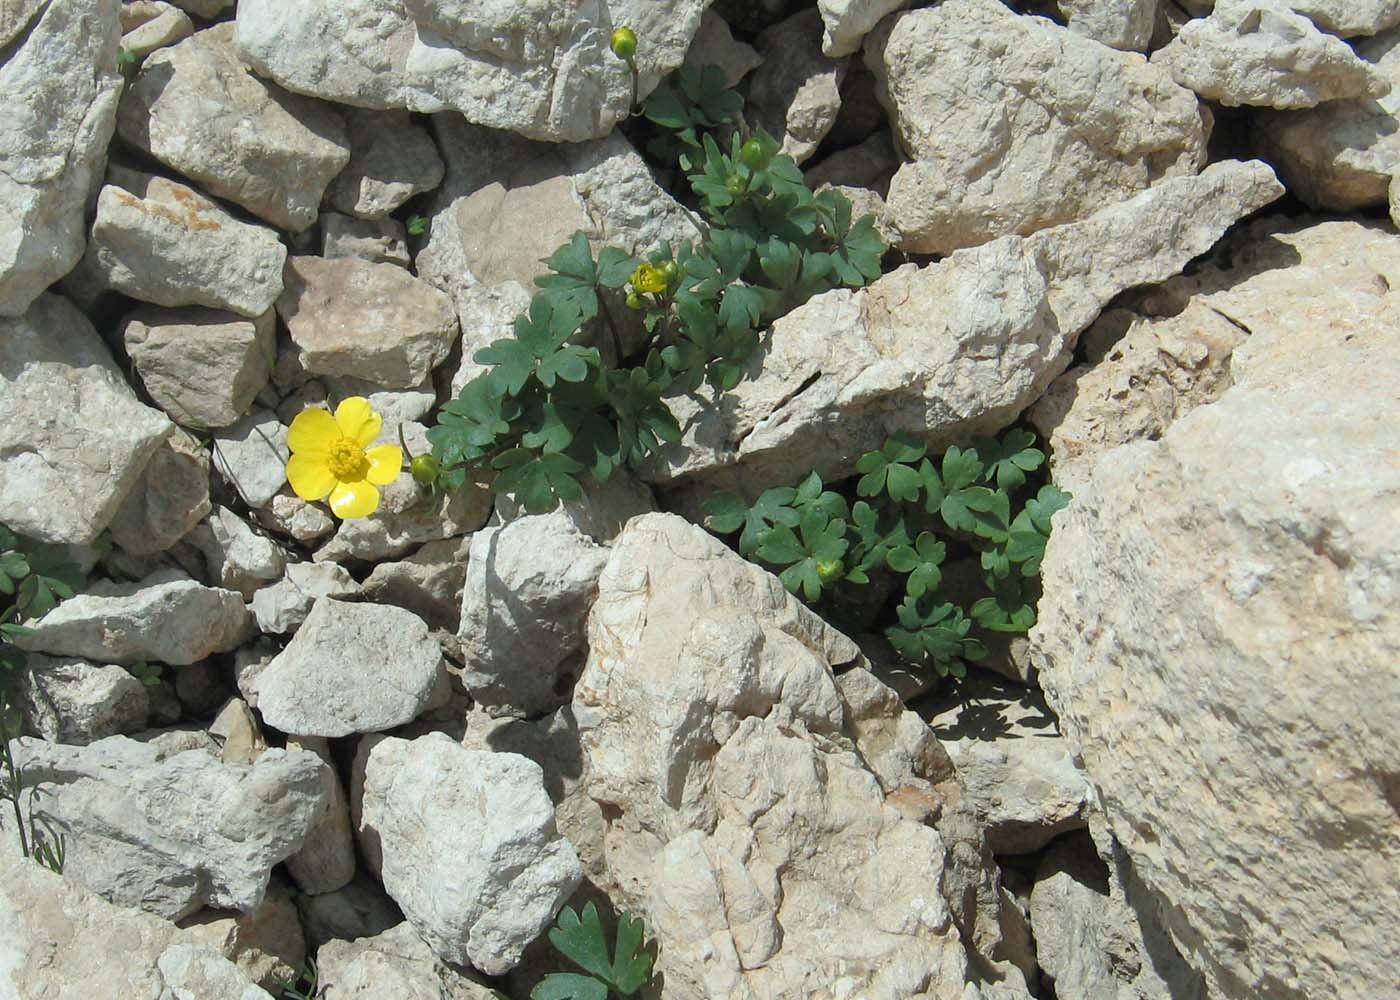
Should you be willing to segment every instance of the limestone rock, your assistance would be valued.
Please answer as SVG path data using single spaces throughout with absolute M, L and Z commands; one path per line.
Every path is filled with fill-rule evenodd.
M 355 875 L 356 863 L 347 797 L 342 783 L 335 769 L 328 741 L 318 737 L 299 737 L 288 740 L 288 749 L 305 750 L 316 754 L 326 766 L 322 772 L 322 781 L 328 804 L 325 812 L 309 832 L 301 849 L 286 860 L 286 869 L 303 893 L 316 894 L 333 892 L 346 886 Z
M 1066 18 L 1069 30 L 1118 50 L 1142 52 L 1147 50 L 1157 23 L 1162 5 L 1158 0 L 1060 0 L 1058 6 Z
M 446 357 L 458 333 L 458 322 L 449 297 L 397 266 L 346 258 L 330 260 L 316 257 L 295 256 L 288 259 L 284 275 L 285 291 L 277 302 L 277 313 L 285 322 L 304 370 L 318 374 L 373 377 L 382 385 L 400 388 L 416 387 Z
M 130 584 L 98 579 L 85 591 L 64 602 L 32 625 L 36 634 L 19 641 L 24 648 L 57 656 L 76 656 L 100 662 L 128 665 L 148 660 L 173 665 L 190 665 L 215 652 L 233 649 L 247 637 L 250 621 L 240 596 L 232 591 L 204 586 L 169 569 Z
M 342 561 L 351 559 L 378 562 L 404 555 L 423 543 L 464 535 L 479 529 L 490 515 L 492 498 L 487 490 L 468 484 L 458 491 L 433 495 L 418 485 L 408 476 L 403 476 L 381 489 L 380 509 L 368 517 L 342 522 L 335 535 L 315 552 L 316 561 Z M 409 433 L 408 438 L 412 447 L 414 437 Z
M 261 904 L 248 913 L 211 910 L 203 910 L 181 922 L 182 938 L 214 951 L 233 963 L 250 980 L 265 989 L 279 991 L 280 982 L 294 980 L 304 967 L 307 950 L 296 907 L 287 888 L 274 877 Z
M 457 632 L 459 622 L 468 555 L 468 541 L 456 539 L 445 539 L 426 543 L 404 560 L 377 564 L 363 583 L 362 591 L 366 599 L 403 608 L 419 616 L 431 627 Z
M 28 731 L 50 741 L 68 744 L 86 744 L 109 736 L 134 732 L 145 727 L 149 706 L 145 685 L 120 666 L 95 664 L 76 658 L 54 658 L 30 652 L 23 670 L 16 675 L 15 700 Z
M 1263 113 L 1256 117 L 1251 137 L 1254 146 L 1277 167 L 1290 192 L 1314 208 L 1344 211 L 1387 204 L 1390 181 L 1400 170 L 1400 57 L 1400 27 L 1356 44 L 1356 53 L 1368 62 L 1392 85 L 1389 93 L 1378 99 L 1337 100 L 1307 110 Z
M 990 848 L 997 854 L 1026 854 L 1041 849 L 1061 834 L 1087 826 L 1086 814 L 1094 800 L 1093 790 L 1074 763 L 1072 751 L 1061 736 L 1050 734 L 987 740 L 972 739 L 945 744 L 964 789 L 964 800 L 976 814 Z
M 436 188 L 443 178 L 444 166 L 431 137 L 425 129 L 411 122 L 406 112 L 377 112 L 360 109 L 346 109 L 345 116 L 351 148 L 351 160 L 326 190 L 326 201 L 338 211 L 365 219 L 383 219 L 414 195 Z
M 822 21 L 819 11 L 810 8 L 799 12 L 759 34 L 756 45 L 764 61 L 753 75 L 745 111 L 751 123 L 765 129 L 783 145 L 781 151 L 800 163 L 810 158 L 834 124 L 841 105 L 840 88 L 845 76 L 847 60 L 829 58 L 821 51 Z
M 610 54 L 607 43 L 614 25 L 630 25 L 645 42 L 636 52 L 643 98 L 682 61 L 708 0 L 616 0 L 588 5 L 550 0 L 486 6 L 462 0 L 435 3 L 428 0 L 245 0 L 238 9 L 237 42 L 243 55 L 257 72 L 293 91 L 365 108 L 403 108 L 422 112 L 459 111 L 471 122 L 551 142 L 576 142 L 605 135 L 627 114 L 632 98 L 632 80 L 625 63 Z
M 1212 245 L 1233 221 L 1276 198 L 1281 189 L 1265 164 L 1224 161 L 1193 177 L 1171 178 L 1125 202 L 1107 206 L 1084 221 L 1051 228 L 1028 237 L 1006 237 L 921 268 L 908 264 L 859 291 L 825 292 L 773 324 L 771 338 L 751 360 L 745 379 L 716 406 L 701 391 L 699 400 L 674 395 L 668 400 L 685 431 L 646 472 L 653 481 L 668 482 L 684 476 L 748 491 L 796 481 L 813 469 L 828 480 L 846 475 L 863 452 L 880 447 L 889 433 L 899 430 L 929 440 L 933 450 L 1005 427 L 1064 370 L 1076 337 L 1114 295 L 1133 286 L 1167 278 Z
M 430 704 L 443 671 L 441 650 L 421 620 L 403 609 L 320 598 L 288 646 L 265 669 L 258 682 L 258 707 L 266 723 L 289 734 L 331 737 L 385 730 L 411 721 Z
M 271 362 L 276 353 L 275 317 L 270 309 L 250 320 L 195 307 L 176 310 L 145 308 L 128 315 L 123 321 L 122 340 L 148 394 L 179 424 L 200 429 L 226 427 L 239 421 L 268 380 Z M 279 277 L 279 293 L 281 261 L 280 255 L 275 264 Z
M 318 982 L 331 1000 L 379 1000 L 386 997 L 419 998 L 440 998 L 444 1000 L 493 1000 L 496 993 L 442 961 L 405 920 L 393 928 L 354 941 L 336 940 L 327 942 L 317 953 Z
M 1393 0 L 1287 0 L 1288 7 L 1307 17 L 1324 30 L 1343 37 L 1377 35 L 1400 23 L 1400 5 Z
M 703 530 L 670 514 L 634 517 L 615 542 L 589 621 L 590 658 L 575 691 L 574 708 L 588 765 L 588 792 L 605 809 L 607 866 L 619 885 L 619 905 L 642 916 L 660 944 L 659 966 L 669 996 L 681 998 L 799 995 L 821 988 L 833 994 L 876 998 L 965 996 L 967 960 L 941 891 L 945 856 L 943 841 L 932 828 L 905 817 L 858 755 L 832 668 L 860 660 L 856 646 L 797 602 L 775 577 L 740 558 Z M 866 732 L 879 731 L 863 711 Z
M 702 15 L 699 27 L 685 57 L 684 66 L 697 72 L 707 65 L 718 66 L 724 73 L 729 86 L 734 87 L 763 60 L 752 46 L 734 38 L 729 23 L 711 9 L 706 9 Z
M 118 133 L 127 142 L 201 185 L 207 192 L 234 202 L 279 228 L 299 232 L 316 222 L 317 207 L 327 186 L 351 158 L 342 117 L 328 106 L 281 90 L 256 78 L 244 67 L 233 44 L 234 24 L 224 23 L 201 30 L 186 40 L 150 55 L 122 97 L 117 122 Z
M 857 52 L 865 36 L 885 16 L 910 5 L 910 0 L 818 0 L 818 7 L 824 26 L 822 48 L 825 55 L 834 59 Z
M 320 226 L 322 237 L 322 256 L 327 259 L 356 258 L 373 263 L 388 263 L 407 268 L 411 259 L 408 251 L 406 230 L 403 224 L 392 218 L 367 220 L 328 211 L 320 215 Z
M 113 541 L 123 550 L 134 555 L 151 555 L 169 549 L 202 520 L 211 508 L 209 496 L 209 456 L 196 440 L 185 431 L 177 429 L 158 447 L 147 463 L 141 478 L 120 506 L 110 525 Z
M 285 576 L 276 583 L 258 590 L 252 597 L 249 606 L 263 633 L 293 633 L 306 619 L 317 600 L 323 597 L 346 598 L 360 595 L 361 588 L 344 568 L 335 563 L 292 563 L 286 567 Z
M 35 814 L 46 816 L 65 834 L 67 846 L 65 873 L 111 901 L 178 919 L 205 905 L 249 911 L 262 900 L 272 866 L 295 851 L 326 804 L 320 781 L 321 761 L 311 754 L 271 749 L 252 764 L 223 764 L 212 751 L 190 750 L 161 761 L 155 747 L 116 735 L 81 748 L 22 738 L 13 747 L 28 779 L 43 786 L 34 806 Z M 6 842 L 13 839 L 13 820 L 8 820 Z
M 0 17 L 0 93 L 6 94 L 6 114 L 0 117 L 0 317 L 22 316 L 44 289 L 72 270 L 84 253 L 87 202 L 100 181 L 123 82 L 115 67 L 120 29 L 117 0 L 52 0 L 46 3 L 8 3 Z
M 352 941 L 356 939 L 373 937 L 403 922 L 402 914 L 376 881 L 368 875 L 362 873 L 340 890 L 313 895 L 299 894 L 296 899 L 308 946 L 316 951 L 332 940 Z
M 207 577 L 213 585 L 240 592 L 245 600 L 253 597 L 255 591 L 282 576 L 286 563 L 286 552 L 266 535 L 258 532 L 229 508 L 218 506 L 204 524 L 191 533 L 190 540 L 204 555 L 208 571 Z
M 159 48 L 170 45 L 191 35 L 194 30 L 193 23 L 184 11 L 162 0 L 132 0 L 122 3 L 120 13 L 121 35 L 121 48 L 137 57 L 142 58 Z
M 953 0 L 935 7 L 906 12 L 889 19 L 867 40 L 865 61 L 876 77 L 903 149 L 912 160 L 895 174 L 888 197 L 889 212 L 905 250 L 942 254 L 1011 233 L 1022 234 L 1087 217 L 1106 204 L 1127 199 L 1166 178 L 1193 175 L 1204 162 L 1207 129 L 1194 95 L 1136 56 L 1116 52 L 1048 22 L 1018 15 L 995 0 Z
M 208 726 L 208 734 L 220 740 L 220 758 L 226 762 L 250 763 L 258 758 L 268 747 L 258 722 L 247 703 L 239 698 L 230 698 Z
M 229 427 L 221 429 L 213 435 L 212 453 L 214 467 L 251 509 L 265 507 L 286 485 L 285 466 L 290 454 L 287 445 L 287 429 L 271 411 L 255 408 L 245 417 Z
M 1103 800 L 1110 825 L 1151 894 L 1164 902 L 1168 927 L 1186 959 L 1205 973 L 1213 995 L 1367 997 L 1375 991 L 1375 971 L 1400 961 L 1391 928 L 1400 918 L 1396 876 L 1381 847 L 1394 838 L 1394 741 L 1385 736 L 1400 705 L 1394 511 L 1400 492 L 1396 466 L 1375 458 L 1395 446 L 1396 380 L 1393 234 L 1372 237 L 1388 254 L 1273 275 L 1275 288 L 1300 288 L 1298 319 L 1286 295 L 1266 301 L 1281 323 L 1259 323 L 1231 360 L 1235 384 L 1216 401 L 1179 418 L 1156 442 L 1137 442 L 1105 453 L 1056 523 L 1044 566 L 1045 594 L 1032 640 L 1042 684 Z M 1315 229 L 1282 241 L 1325 239 L 1324 226 Z
M 1153 54 L 1152 64 L 1164 67 L 1179 84 L 1226 106 L 1252 105 L 1286 109 L 1311 108 L 1323 102 L 1346 98 L 1376 98 L 1389 92 L 1392 82 L 1339 39 L 1320 31 L 1310 19 L 1294 13 L 1271 0 L 1251 0 L 1219 7 L 1208 17 L 1187 22 L 1170 44 Z
M 323 538 L 335 530 L 336 523 L 329 513 L 320 507 L 296 497 L 288 487 L 273 497 L 268 505 L 255 513 L 264 526 L 288 536 L 300 543 L 311 543 Z
M 170 945 L 158 958 L 157 966 L 165 983 L 165 990 L 161 995 L 161 1000 L 199 1000 L 204 997 L 218 997 L 230 1000 L 273 1000 L 272 995 L 254 984 L 229 960 L 215 951 L 184 942 Z
M 137 484 L 146 463 L 172 428 L 162 414 L 139 403 L 91 324 L 66 299 L 44 294 L 20 318 L 0 318 L 0 414 L 0 452 L 6 471 L 0 479 L 0 521 L 19 533 L 47 542 L 89 544 L 111 522 L 127 493 Z
M 382 883 L 438 957 L 460 964 L 471 964 L 491 975 L 501 974 L 516 964 L 525 946 L 542 933 L 582 879 L 578 860 L 571 846 L 556 831 L 553 805 L 544 791 L 540 766 L 516 754 L 469 751 L 439 732 L 410 741 L 385 737 L 369 753 L 365 773 L 361 826 L 375 837 L 382 852 Z

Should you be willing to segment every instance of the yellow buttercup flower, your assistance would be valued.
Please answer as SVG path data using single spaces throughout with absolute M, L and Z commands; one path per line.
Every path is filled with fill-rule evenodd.
M 642 263 L 631 275 L 630 281 L 634 289 L 642 293 L 663 293 L 667 287 L 667 280 L 663 270 L 649 263 Z
M 288 446 L 292 454 L 286 466 L 287 478 L 297 496 L 310 502 L 327 498 L 334 514 L 343 519 L 367 516 L 377 510 L 380 500 L 378 487 L 392 482 L 402 471 L 402 453 L 397 445 L 368 446 L 379 434 L 383 420 L 364 397 L 353 396 L 343 400 L 333 414 L 321 408 L 303 410 L 293 420 L 288 433 Z

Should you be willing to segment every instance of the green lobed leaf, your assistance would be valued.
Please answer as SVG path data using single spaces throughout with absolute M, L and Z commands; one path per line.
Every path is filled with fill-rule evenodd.
M 1045 461 L 1045 454 L 1034 447 L 1035 435 L 1023 429 L 1013 429 L 1006 432 L 999 441 L 989 437 L 974 438 L 974 444 L 980 459 L 986 464 L 982 476 L 989 482 L 995 482 L 998 488 L 1008 492 L 1022 486 L 1026 480 L 1026 473 L 1040 467 Z
M 530 1000 L 608 1000 L 609 992 L 607 985 L 592 977 L 573 973 L 549 973 L 531 991 Z

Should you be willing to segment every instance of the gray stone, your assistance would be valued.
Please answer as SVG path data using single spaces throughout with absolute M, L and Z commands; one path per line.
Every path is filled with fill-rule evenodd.
M 427 130 L 411 122 L 407 112 L 373 111 L 354 108 L 344 111 L 352 153 L 349 163 L 332 182 L 325 195 L 326 202 L 340 212 L 365 219 L 383 219 L 411 197 L 437 187 L 443 177 L 444 165 Z
M 301 543 L 313 543 L 332 533 L 336 527 L 336 521 L 322 508 L 297 497 L 288 488 L 274 496 L 268 504 L 256 513 L 260 522 L 271 530 L 277 531 Z
M 16 675 L 15 698 L 27 731 L 50 741 L 69 744 L 85 744 L 110 736 L 134 732 L 145 727 L 149 706 L 145 685 L 121 666 L 95 664 L 76 658 L 55 658 L 31 652 L 26 658 L 25 668 Z
M 1375 458 L 1395 448 L 1397 361 L 1393 351 L 1395 236 L 1383 228 L 1366 234 L 1364 255 L 1339 255 L 1349 225 L 1332 224 L 1271 238 L 1298 247 L 1314 243 L 1315 262 L 1270 276 L 1283 295 L 1257 296 L 1260 322 L 1231 359 L 1235 384 L 1218 399 L 1176 420 L 1156 442 L 1136 442 L 1103 454 L 1056 523 L 1044 565 L 1045 593 L 1031 637 L 1043 687 L 1104 802 L 1109 825 L 1150 894 L 1163 902 L 1167 925 L 1184 957 L 1204 973 L 1213 996 L 1373 996 L 1376 970 L 1400 963 L 1392 927 L 1400 918 L 1396 873 L 1377 849 L 1395 834 L 1395 743 L 1385 735 L 1400 706 L 1394 507 L 1400 495 L 1396 465 Z
M 470 964 L 493 976 L 516 965 L 525 947 L 543 932 L 580 882 L 582 872 L 573 848 L 559 835 L 539 765 L 516 754 L 470 751 L 439 732 L 413 740 L 381 739 L 367 755 L 360 827 L 375 838 L 382 855 L 382 881 L 415 929 L 439 957 L 458 964 Z
M 350 150 L 342 117 L 328 106 L 294 94 L 288 94 L 252 75 L 240 60 L 233 43 L 234 24 L 224 23 L 201 30 L 186 40 L 150 55 L 122 97 L 116 129 L 125 141 L 201 185 L 208 193 L 231 200 L 281 229 L 300 232 L 315 222 L 319 203 L 328 184 L 350 160 Z
M 1378 34 L 1400 23 L 1400 4 L 1393 0 L 1287 0 L 1288 7 L 1307 17 L 1324 30 L 1343 37 L 1352 37 Z
M 735 39 L 728 23 L 711 9 L 707 8 L 702 15 L 699 27 L 685 57 L 684 66 L 693 71 L 700 71 L 704 66 L 714 65 L 722 70 L 730 87 L 734 87 L 763 60 L 752 46 Z
M 35 633 L 17 643 L 30 650 L 57 656 L 75 656 L 99 662 L 129 665 L 148 660 L 173 665 L 190 665 L 215 652 L 233 649 L 247 637 L 251 623 L 240 596 L 233 591 L 203 586 L 171 569 L 128 584 L 99 579 L 83 592 L 65 601 L 33 625 Z
M 335 259 L 295 256 L 288 259 L 284 274 L 285 291 L 277 301 L 277 313 L 285 322 L 304 369 L 310 373 L 370 378 L 387 387 L 406 388 L 418 386 L 447 355 L 458 333 L 458 322 L 450 298 L 397 266 L 347 258 Z
M 394 605 L 410 611 L 422 618 L 430 627 L 441 628 L 454 633 L 458 630 L 468 555 L 468 542 L 464 539 L 444 539 L 426 543 L 403 561 L 378 563 L 364 582 L 362 592 L 366 598 L 377 603 Z
M 321 213 L 322 256 L 327 259 L 356 258 L 373 263 L 388 263 L 407 268 L 411 261 L 407 245 L 407 236 L 404 224 L 392 218 L 369 220 L 356 218 L 338 213 Z
M 496 992 L 443 962 L 413 928 L 408 921 L 387 930 L 355 941 L 336 940 L 327 942 L 317 953 L 318 982 L 330 1000 L 379 1000 L 384 997 L 429 998 L 444 1000 L 494 1000 Z
M 12 744 L 29 781 L 42 785 L 33 809 L 65 834 L 67 850 L 65 873 L 111 901 L 178 919 L 205 905 L 249 911 L 262 901 L 272 867 L 296 850 L 325 806 L 320 760 L 311 754 L 270 749 L 252 764 L 225 764 L 211 751 L 189 750 L 161 761 L 154 746 L 115 735 L 82 748 L 24 738 Z M 13 820 L 6 820 L 6 841 L 13 840 Z
M 1066 18 L 1069 30 L 1119 50 L 1146 52 L 1158 22 L 1161 5 L 1160 0 L 1060 0 L 1058 7 Z
M 321 597 L 288 646 L 264 670 L 258 680 L 258 707 L 266 723 L 289 734 L 331 737 L 380 731 L 410 722 L 430 706 L 443 670 L 441 650 L 422 621 L 405 610 L 385 606 L 348 603 Z
M 1277 198 L 1281 188 L 1265 164 L 1224 161 L 1196 176 L 1169 179 L 1125 202 L 1107 206 L 1089 219 L 961 251 L 923 269 L 908 264 L 859 291 L 826 292 L 774 323 L 768 342 L 751 359 L 745 378 L 718 407 L 703 390 L 694 397 L 671 396 L 668 401 L 684 429 L 682 439 L 645 470 L 654 482 L 669 482 L 683 476 L 746 491 L 795 482 L 813 469 L 829 480 L 846 476 L 862 453 L 880 447 L 891 432 L 901 431 L 928 440 L 935 451 L 979 433 L 993 433 L 1011 423 L 1067 366 L 1076 337 L 1114 296 L 1129 287 L 1167 278 L 1215 242 L 1231 222 Z
M 287 429 L 271 411 L 256 408 L 244 418 L 228 428 L 221 429 L 213 435 L 211 447 L 214 467 L 251 509 L 265 507 L 286 485 L 285 466 L 290 454 L 287 445 Z
M 845 76 L 847 59 L 833 59 L 823 54 L 821 46 L 822 18 L 817 10 L 806 9 L 767 29 L 757 37 L 756 45 L 764 60 L 751 79 L 746 114 L 752 124 L 765 129 L 782 144 L 782 152 L 800 163 L 810 158 L 834 124 L 841 105 L 840 88 Z
M 891 221 L 900 233 L 899 248 L 941 255 L 1012 233 L 1024 235 L 1046 227 L 1085 218 L 1108 204 L 1127 199 L 1167 178 L 1193 175 L 1204 163 L 1207 128 L 1195 96 L 1134 54 L 1118 53 L 1049 22 L 1018 15 L 995 0 L 951 0 L 936 7 L 905 12 L 887 20 L 868 38 L 864 53 L 909 161 L 894 175 L 887 199 Z
M 199 429 L 225 427 L 235 423 L 245 414 L 267 381 L 276 350 L 275 317 L 270 308 L 252 320 L 198 308 L 173 310 L 145 308 L 124 318 L 121 338 L 146 391 L 178 424 Z M 280 287 L 280 256 L 276 263 Z
M 287 871 L 303 893 L 318 894 L 336 891 L 346 886 L 355 876 L 356 862 L 347 797 L 342 783 L 335 769 L 328 741 L 318 737 L 296 737 L 288 740 L 288 749 L 305 750 L 316 754 L 326 765 L 322 772 L 322 781 L 328 805 L 325 812 L 309 832 L 301 849 L 286 860 Z
M 9 1 L 0 13 L 0 93 L 6 94 L 6 114 L 0 117 L 0 317 L 23 315 L 43 290 L 72 270 L 84 253 L 87 203 L 100 181 L 123 82 L 115 67 L 120 29 L 117 0 L 56 0 L 46 3 Z
M 303 562 L 287 565 L 284 577 L 272 586 L 263 587 L 253 594 L 249 606 L 263 633 L 292 633 L 304 622 L 317 600 L 323 597 L 347 598 L 359 595 L 362 589 L 344 568 L 334 563 Z
M 183 942 L 170 945 L 158 958 L 157 966 L 166 985 L 160 1000 L 201 1000 L 206 997 L 219 997 L 225 1000 L 273 1000 L 272 995 L 254 984 L 229 960 L 214 950 Z
M 1209 17 L 1185 23 L 1172 42 L 1152 55 L 1152 64 L 1166 68 L 1176 82 L 1226 106 L 1252 105 L 1284 109 L 1312 108 L 1323 102 L 1346 98 L 1376 98 L 1390 92 L 1392 82 L 1339 38 L 1320 31 L 1312 21 L 1272 0 L 1249 0 L 1218 7 Z
M 192 34 L 194 26 L 188 15 L 177 7 L 159 0 L 133 0 L 121 3 L 120 22 L 122 32 L 121 48 L 139 59 L 162 47 L 170 45 Z
M 123 550 L 134 555 L 152 555 L 169 549 L 199 523 L 211 509 L 209 494 L 210 456 L 192 436 L 176 428 L 147 461 L 141 479 L 128 494 L 110 524 L 112 539 Z
M 1062 737 L 1048 733 L 1038 735 L 987 740 L 973 739 L 944 743 L 964 790 L 964 801 L 976 815 L 989 846 L 996 854 L 1026 854 L 1041 849 L 1061 834 L 1087 826 L 1087 812 L 1094 800 L 1094 792 L 1080 770 L 1074 765 L 1073 752 Z
M 835 58 L 852 54 L 859 50 L 866 34 L 885 16 L 910 5 L 911 0 L 818 0 L 817 6 L 823 22 L 824 29 L 822 43 L 823 52 L 829 57 Z
M 286 562 L 286 552 L 266 535 L 259 532 L 228 508 L 217 505 L 205 523 L 191 533 L 190 540 L 204 555 L 208 570 L 206 578 L 212 585 L 239 592 L 246 600 L 252 598 L 256 590 L 282 577 Z
M 352 940 L 372 937 L 404 921 L 402 914 L 376 881 L 362 872 L 345 886 L 335 891 L 321 894 L 299 894 L 296 899 L 308 944 L 314 951 L 334 940 Z
M 181 922 L 182 938 L 214 951 L 233 963 L 249 980 L 281 997 L 281 983 L 294 981 L 304 968 L 307 949 L 297 910 L 288 888 L 274 877 L 261 904 L 248 913 L 204 909 Z
M 608 38 L 615 25 L 630 25 L 644 42 L 636 54 L 643 98 L 665 74 L 681 64 L 707 0 L 621 0 L 585 5 L 557 0 L 530 0 L 521 4 L 484 6 L 464 0 L 431 3 L 426 0 L 243 0 L 237 15 L 237 39 L 241 52 L 255 70 L 291 90 L 365 108 L 404 108 L 422 112 L 459 111 L 471 122 L 552 142 L 576 142 L 605 135 L 627 115 L 634 92 L 627 66 L 608 51 Z
M 138 483 L 145 464 L 173 429 L 163 414 L 139 403 L 91 324 L 66 299 L 44 294 L 20 318 L 0 318 L 0 414 L 0 455 L 6 471 L 0 479 L 0 521 L 19 533 L 47 542 L 89 544 L 112 521 L 127 493 Z

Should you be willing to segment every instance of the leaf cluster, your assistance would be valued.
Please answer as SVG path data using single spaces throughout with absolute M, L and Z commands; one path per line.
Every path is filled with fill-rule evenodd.
M 788 590 L 817 605 L 841 587 L 868 585 L 875 574 L 888 573 L 904 579 L 885 636 L 906 659 L 932 667 L 940 676 L 965 674 L 965 662 L 984 657 L 987 648 L 972 632 L 974 624 L 986 630 L 1024 632 L 1034 623 L 1039 571 L 1054 512 L 1066 506 L 1070 495 L 1046 483 L 1032 493 L 1028 475 L 1042 468 L 1046 459 L 1029 431 L 1013 428 L 1000 438 L 976 437 L 969 448 L 952 447 L 935 460 L 921 441 L 897 435 L 857 460 L 854 490 L 829 490 L 814 471 L 796 487 L 770 487 L 751 504 L 731 492 L 714 495 L 704 505 L 707 525 L 719 534 L 739 532 L 737 546 L 743 556 L 772 565 Z M 943 594 L 943 569 L 952 546 L 978 554 L 988 594 L 964 610 Z
M 642 112 L 669 137 L 710 225 L 703 239 L 673 247 L 665 242 L 642 259 L 611 246 L 595 251 L 582 231 L 543 262 L 548 267 L 526 312 L 516 318 L 512 336 L 494 341 L 473 356 L 486 369 L 444 406 L 428 436 L 441 469 L 440 485 L 458 489 L 471 477 L 511 496 L 531 514 L 582 495 L 581 475 L 604 481 L 619 467 L 635 468 L 680 437 L 680 427 L 665 398 L 671 393 L 733 389 L 748 371 L 763 328 L 815 294 L 840 286 L 858 287 L 879 275 L 884 247 L 869 216 L 853 220 L 850 202 L 835 191 L 813 196 L 792 158 L 780 155 L 777 142 L 762 132 L 746 138 L 736 131 L 723 151 L 710 131 L 734 120 L 743 104 L 716 68 L 679 70 L 649 98 Z M 617 314 L 624 300 L 646 334 L 640 345 L 627 350 Z
M 568 906 L 563 908 L 548 936 L 555 949 L 584 972 L 555 972 L 547 974 L 531 991 L 529 1000 L 606 1000 L 614 994 L 623 998 L 633 997 L 650 978 L 655 954 L 644 945 L 644 927 L 640 919 L 624 914 L 619 917 L 615 943 L 610 953 L 606 934 L 595 904 L 589 902 L 584 907 L 581 915 Z M 510 1000 L 503 993 L 495 991 L 498 1000 Z

